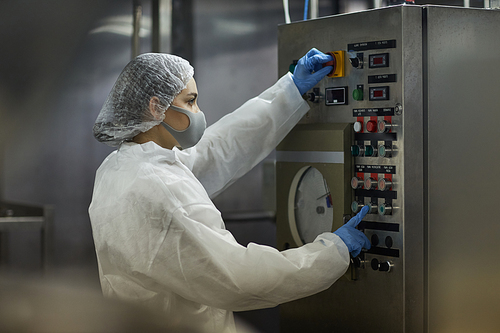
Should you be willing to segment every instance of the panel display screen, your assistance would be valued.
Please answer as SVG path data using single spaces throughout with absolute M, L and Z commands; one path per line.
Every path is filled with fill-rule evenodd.
M 337 87 L 333 88 L 326 88 L 325 91 L 325 101 L 326 105 L 344 105 L 348 104 L 347 94 L 348 88 L 349 87 Z
M 389 67 L 389 53 L 383 53 L 381 54 L 374 54 L 369 56 L 369 66 L 370 68 Z

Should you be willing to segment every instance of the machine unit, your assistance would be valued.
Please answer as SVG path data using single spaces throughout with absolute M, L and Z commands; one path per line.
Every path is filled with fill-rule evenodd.
M 496 171 L 500 163 L 500 11 L 454 7 L 402 5 L 288 24 L 279 27 L 279 75 L 284 75 L 302 55 L 312 48 L 343 55 L 343 62 L 337 61 L 334 66 L 344 66 L 342 75 L 327 77 L 305 95 L 311 106 L 310 112 L 276 149 L 278 247 L 282 250 L 309 242 L 319 233 L 336 229 L 363 206 L 370 205 L 370 212 L 360 226 L 372 243 L 372 248 L 353 260 L 349 271 L 328 290 L 311 297 L 282 305 L 280 311 L 282 332 L 497 332 L 500 325 L 500 265 L 495 257 L 500 239 L 500 225 L 496 205 L 499 200 L 500 179 Z

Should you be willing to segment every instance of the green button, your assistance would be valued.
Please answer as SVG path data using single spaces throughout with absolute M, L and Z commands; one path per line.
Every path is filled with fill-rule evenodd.
M 361 89 L 355 89 L 353 92 L 353 99 L 357 101 L 359 101 L 363 100 L 363 90 Z
M 358 145 L 354 145 L 352 146 L 351 147 L 351 152 L 352 156 L 354 156 L 355 157 L 360 155 L 360 147 Z
M 369 145 L 365 146 L 365 156 L 370 157 L 374 155 L 374 150 L 373 146 Z
M 355 202 L 352 202 L 351 206 L 351 210 L 355 213 L 358 213 L 360 209 L 359 207 L 359 203 L 357 201 L 353 201 Z

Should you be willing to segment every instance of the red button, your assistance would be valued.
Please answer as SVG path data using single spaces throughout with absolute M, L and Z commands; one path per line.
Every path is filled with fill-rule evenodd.
M 377 123 L 378 122 L 371 120 L 367 122 L 366 127 L 367 131 L 373 133 L 377 132 Z

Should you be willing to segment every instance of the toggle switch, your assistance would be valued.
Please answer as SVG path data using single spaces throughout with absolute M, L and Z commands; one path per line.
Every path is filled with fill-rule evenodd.
M 360 69 L 364 68 L 363 67 L 363 53 L 358 53 L 353 57 L 349 58 L 349 60 L 353 68 Z M 351 54 L 353 53 L 349 52 L 350 55 L 353 55 Z
M 371 261 L 371 266 L 373 270 L 376 270 L 384 272 L 390 272 L 394 266 L 394 265 L 392 262 L 388 261 L 379 261 L 378 259 L 374 258 Z

